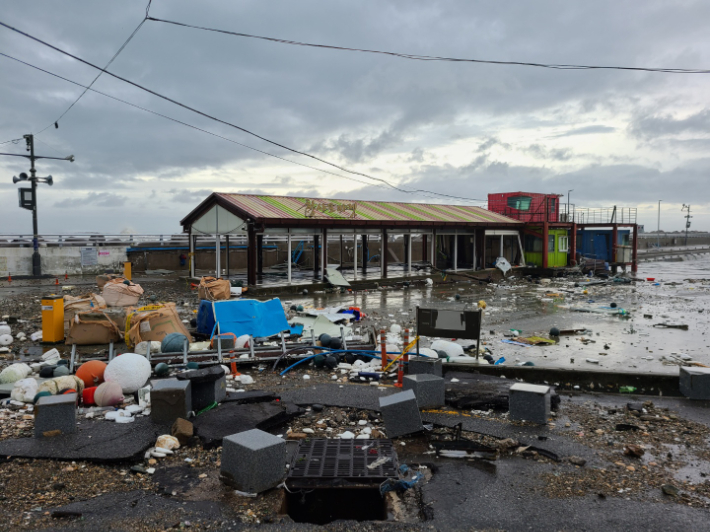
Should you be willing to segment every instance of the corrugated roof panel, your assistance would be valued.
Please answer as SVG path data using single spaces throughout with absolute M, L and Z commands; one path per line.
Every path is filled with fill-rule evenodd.
M 348 219 L 366 221 L 443 222 L 474 223 L 496 223 L 517 224 L 521 222 L 479 207 L 458 205 L 346 200 L 277 196 L 218 193 L 218 195 L 256 219 Z M 306 204 L 312 202 L 324 209 L 307 213 Z M 349 206 L 356 203 L 355 215 L 348 211 L 339 210 L 344 206 Z

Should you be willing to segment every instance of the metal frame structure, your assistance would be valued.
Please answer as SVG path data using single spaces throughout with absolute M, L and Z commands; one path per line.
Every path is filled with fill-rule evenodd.
M 403 235 L 409 244 L 405 256 L 405 272 L 411 272 L 412 266 L 411 240 L 413 235 L 422 235 L 422 261 L 429 261 L 436 267 L 438 237 L 464 234 L 473 236 L 474 270 L 478 258 L 483 256 L 484 235 L 487 229 L 521 230 L 524 223 L 488 211 L 479 207 L 396 203 L 396 209 L 380 202 L 360 202 L 365 209 L 371 209 L 369 216 L 363 216 L 361 206 L 352 214 L 358 218 L 341 216 L 307 217 L 292 210 L 285 215 L 273 215 L 284 210 L 262 205 L 269 200 L 313 201 L 306 198 L 292 198 L 213 193 L 201 203 L 181 221 L 183 232 L 190 235 L 191 276 L 194 276 L 194 237 L 198 234 L 212 234 L 217 242 L 223 233 L 247 237 L 247 285 L 255 285 L 261 272 L 261 242 L 265 236 L 286 236 L 288 243 L 288 257 L 292 254 L 291 240 L 296 236 L 310 236 L 314 242 L 313 274 L 315 279 L 321 279 L 327 263 L 327 247 L 332 241 L 328 237 L 335 237 L 341 245 L 341 266 L 343 239 L 352 238 L 354 242 L 354 278 L 358 277 L 358 269 L 364 274 L 367 269 L 367 244 L 370 237 L 379 238 L 381 244 L 380 265 L 382 278 L 388 278 L 389 241 L 392 236 Z M 458 238 L 454 238 L 454 271 L 458 271 Z M 402 210 L 407 208 L 424 212 L 421 216 L 401 215 Z M 199 230 L 196 226 L 204 216 L 215 216 Z M 262 201 L 258 208 L 245 208 L 244 203 Z M 287 269 L 289 285 L 292 281 L 290 260 Z M 358 256 L 358 236 L 361 242 L 362 256 Z M 435 210 L 440 219 L 426 216 Z M 339 202 L 335 200 L 318 199 L 324 202 Z M 373 215 L 371 211 L 379 211 L 382 215 Z M 220 217 L 225 228 L 220 227 Z

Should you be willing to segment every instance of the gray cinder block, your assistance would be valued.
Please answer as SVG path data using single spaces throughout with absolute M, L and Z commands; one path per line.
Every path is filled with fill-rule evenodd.
M 550 415 L 551 395 L 551 390 L 549 386 L 536 385 L 521 383 L 516 383 L 510 387 L 509 394 L 509 418 L 512 420 L 527 421 L 539 424 L 546 424 Z
M 710 368 L 696 367 L 680 367 L 679 387 L 682 394 L 690 399 L 701 400 L 710 400 Z
M 414 375 L 408 375 L 403 378 L 403 390 L 413 390 L 419 409 L 439 408 L 445 405 L 445 380 L 441 377 L 430 374 L 416 374 Z
M 413 390 L 408 390 L 388 396 L 379 398 L 380 410 L 384 420 L 388 438 L 393 438 L 421 431 L 423 427 L 417 401 Z
M 431 374 L 439 377 L 443 377 L 443 359 L 420 356 L 409 357 L 408 370 L 408 374 L 412 375 L 419 374 Z
M 281 482 L 286 473 L 286 443 L 283 439 L 257 429 L 254 429 L 224 437 L 221 462 L 221 477 L 224 482 L 238 490 L 250 493 L 260 493 L 276 486 Z
M 189 380 L 167 379 L 151 381 L 152 388 L 151 393 L 151 418 L 154 423 L 170 426 L 179 418 L 187 419 L 189 412 L 193 410 L 191 388 L 191 383 Z
M 40 398 L 34 408 L 34 436 L 37 438 L 75 433 L 77 431 L 76 418 L 77 394 L 72 394 L 45 396 Z
M 177 379 L 182 380 L 189 380 L 191 384 L 192 409 L 197 412 L 209 406 L 215 402 L 221 402 L 226 396 L 226 376 L 222 366 L 212 366 L 212 367 L 196 370 L 187 371 L 177 375 Z

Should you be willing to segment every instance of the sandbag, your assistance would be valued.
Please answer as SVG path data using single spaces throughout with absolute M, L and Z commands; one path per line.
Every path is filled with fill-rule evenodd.
M 140 297 L 143 293 L 141 286 L 120 278 L 110 280 L 104 285 L 102 294 L 106 304 L 110 307 L 126 307 L 136 305 Z M 125 284 L 126 281 L 130 284 Z
M 198 287 L 198 295 L 201 300 L 217 301 L 218 300 L 226 300 L 230 299 L 231 294 L 230 290 L 231 286 L 228 280 L 211 277 L 202 277 Z
M 71 321 L 70 328 L 65 343 L 68 345 L 86 345 L 107 344 L 111 342 L 117 342 L 121 337 L 121 331 L 111 318 L 106 311 L 98 310 L 92 310 L 77 313 Z
M 69 330 L 71 321 L 78 312 L 96 309 L 102 309 L 107 307 L 106 303 L 103 297 L 97 294 L 90 293 L 79 296 L 64 295 L 64 319 L 65 333 Z
M 72 389 L 76 390 L 78 394 L 82 394 L 85 387 L 84 382 L 79 378 L 73 375 L 66 376 L 58 377 L 42 382 L 38 388 L 38 393 L 46 391 L 55 396 L 60 391 L 68 389 Z
M 175 303 L 167 303 L 158 309 L 131 315 L 130 318 L 130 328 L 125 338 L 127 346 L 135 345 L 143 341 L 155 341 L 162 342 L 163 338 L 171 333 L 179 333 L 184 335 L 191 343 L 192 338 L 182 322 L 175 308 Z M 127 318 L 127 328 L 129 323 Z
M 38 387 L 39 385 L 37 380 L 33 378 L 26 378 L 16 382 L 11 392 L 11 399 L 27 403 L 31 403 L 38 391 Z
M 104 274 L 96 276 L 96 283 L 99 288 L 103 288 L 107 282 L 116 279 L 125 280 L 118 274 Z

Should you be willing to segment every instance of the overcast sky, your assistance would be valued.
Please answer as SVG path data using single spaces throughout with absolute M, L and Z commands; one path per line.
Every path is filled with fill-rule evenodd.
M 656 230 L 657 201 L 661 199 L 661 229 L 683 229 L 682 203 L 693 205 L 693 229 L 710 230 L 709 170 L 710 116 L 707 100 L 710 76 L 604 70 L 570 71 L 464 63 L 413 61 L 378 55 L 298 47 L 201 31 L 148 20 L 108 70 L 277 142 L 409 189 L 422 189 L 483 200 L 488 193 L 523 190 L 565 194 L 572 188 L 571 203 L 585 207 L 636 206 L 646 230 Z M 335 172 L 348 179 L 287 163 L 89 92 L 61 121 L 38 136 L 37 154 L 76 157 L 76 162 L 39 161 L 39 176 L 53 174 L 55 185 L 39 190 L 40 233 L 51 234 L 90 232 L 151 234 L 180 232 L 179 220 L 212 191 L 437 202 L 426 195 L 397 192 L 285 150 L 175 106 L 104 74 L 94 85 L 96 89 L 286 159 Z M 428 55 L 512 61 L 710 69 L 710 1 L 487 2 L 337 1 L 221 1 L 154 0 L 150 15 L 197 25 L 300 41 Z M 1 1 L 0 20 L 103 67 L 143 18 L 147 1 Z M 83 89 L 0 56 L 0 142 L 40 131 L 59 117 Z M 97 71 L 0 26 L 0 51 L 85 85 L 95 78 Z M 31 212 L 19 209 L 12 176 L 28 169 L 25 159 L 0 156 L 0 233 L 30 233 Z M 0 152 L 24 153 L 24 142 L 0 145 Z

